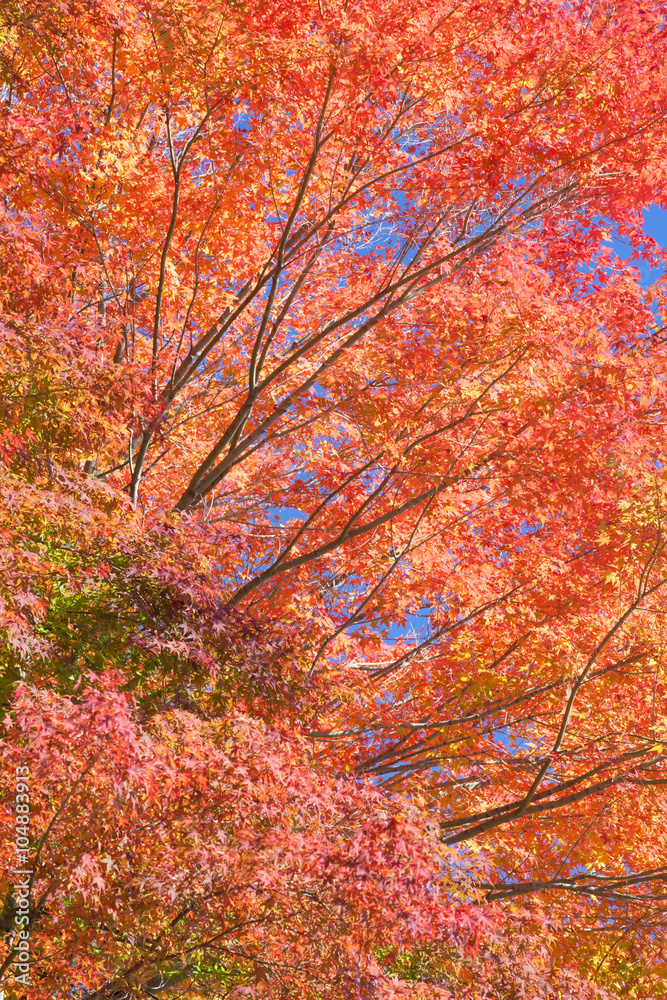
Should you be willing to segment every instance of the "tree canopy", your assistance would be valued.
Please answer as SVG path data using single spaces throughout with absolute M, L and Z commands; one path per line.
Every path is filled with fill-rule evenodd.
M 0 620 L 3 787 L 0 986 L 8 999 L 172 996 L 486 1000 L 667 996 L 667 700 L 664 623 L 667 610 L 665 252 L 643 231 L 643 209 L 667 203 L 667 8 L 656 0 L 415 0 L 241 0 L 114 3 L 109 0 L 0 2 Z M 24 895 L 14 887 L 19 856 L 28 875 Z M 636 264 L 644 261 L 659 278 L 643 286 Z M 23 814 L 30 847 L 16 846 Z M 628 245 L 625 262 L 613 252 L 612 238 Z

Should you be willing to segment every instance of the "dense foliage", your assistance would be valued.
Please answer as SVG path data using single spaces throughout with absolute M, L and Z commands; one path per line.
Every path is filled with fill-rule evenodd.
M 461 0 L 134 1 L 0 2 L 0 441 L 2 805 L 2 986 L 8 999 L 156 996 L 515 999 L 667 996 L 667 787 L 665 374 L 664 279 L 641 286 L 636 261 L 663 269 L 664 253 L 642 230 L 642 209 L 667 202 L 667 9 L 656 0 Z M 17 924 L 22 905 L 13 881 L 19 794 L 29 797 L 28 923 Z M 623 265 L 609 247 L 612 234 L 628 244 L 631 259 Z M 29 974 L 17 963 L 29 944 Z

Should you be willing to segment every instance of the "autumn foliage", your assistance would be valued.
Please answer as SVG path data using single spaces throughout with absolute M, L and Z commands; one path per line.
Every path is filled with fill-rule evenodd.
M 665 257 L 642 229 L 642 209 L 667 203 L 667 8 L 656 0 L 461 0 L 296 0 L 15 3 L 0 2 L 0 621 L 3 790 L 0 987 L 8 998 L 261 997 L 462 1000 L 652 997 L 667 996 L 667 706 L 665 630 L 667 567 Z M 30 976 L 18 980 L 13 883 L 16 767 L 30 771 Z M 625 263 L 610 248 L 613 235 L 629 248 Z M 637 262 L 659 277 L 642 286 Z

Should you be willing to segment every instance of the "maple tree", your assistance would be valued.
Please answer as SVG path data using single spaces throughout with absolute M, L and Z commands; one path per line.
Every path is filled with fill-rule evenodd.
M 645 290 L 608 247 L 614 233 L 640 258 L 662 268 L 664 253 L 642 231 L 642 208 L 665 199 L 665 7 L 656 0 L 398 4 L 395 0 L 127 3 L 1 3 L 0 324 L 4 773 L 3 860 L 10 871 L 14 768 L 29 762 L 33 856 L 30 982 L 25 997 L 161 995 L 164 986 L 222 996 L 657 997 L 665 994 L 665 662 L 664 280 Z M 14 941 L 7 937 L 1 971 L 11 991 Z M 3 881 L 3 930 L 11 930 L 12 893 Z

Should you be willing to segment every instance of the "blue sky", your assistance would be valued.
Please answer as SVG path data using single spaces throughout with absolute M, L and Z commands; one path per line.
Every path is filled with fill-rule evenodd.
M 658 242 L 662 248 L 667 249 L 667 211 L 654 205 L 644 212 L 644 231 Z M 652 271 L 645 263 L 638 264 L 641 275 L 642 284 L 647 285 L 659 275 L 657 270 Z M 629 256 L 629 251 L 626 245 L 619 240 L 613 239 L 612 244 L 617 254 L 622 258 Z
M 667 245 L 667 210 L 663 210 L 656 206 L 652 206 L 649 210 L 644 213 L 644 230 L 665 248 Z

